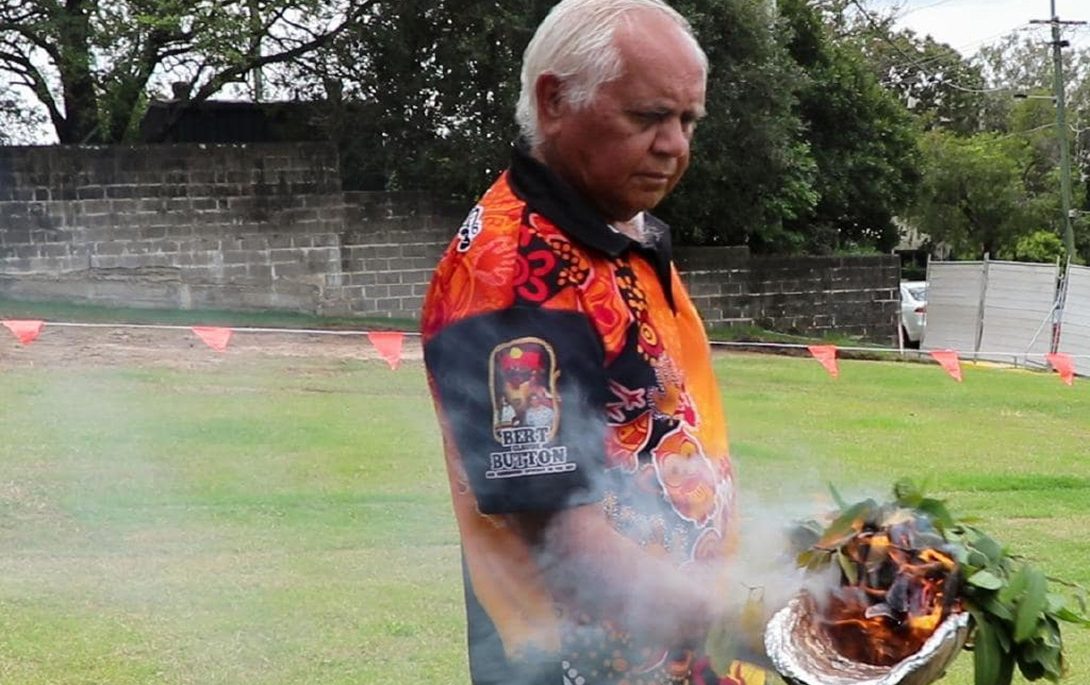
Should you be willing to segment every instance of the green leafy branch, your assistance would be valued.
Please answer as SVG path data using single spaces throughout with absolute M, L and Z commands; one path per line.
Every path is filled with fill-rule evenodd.
M 1027 681 L 1043 679 L 1057 683 L 1065 672 L 1061 622 L 1090 628 L 1090 619 L 1086 614 L 1086 590 L 1075 584 L 1047 576 L 1022 557 L 1011 554 L 1006 547 L 974 525 L 972 519 L 955 519 L 943 501 L 925 496 L 924 489 L 907 479 L 893 485 L 893 501 L 881 504 L 869 499 L 848 505 L 833 487 L 832 492 L 840 513 L 826 526 L 810 521 L 795 530 L 795 542 L 801 550 L 796 561 L 803 567 L 814 570 L 836 562 L 850 583 L 854 569 L 843 550 L 857 532 L 858 521 L 882 521 L 901 511 L 927 520 L 934 529 L 921 531 L 916 544 L 941 550 L 955 559 L 961 580 L 956 593 L 964 609 L 972 615 L 974 628 L 969 641 L 974 654 L 974 685 L 1010 685 L 1016 665 Z M 1067 592 L 1053 592 L 1049 585 L 1060 586 Z

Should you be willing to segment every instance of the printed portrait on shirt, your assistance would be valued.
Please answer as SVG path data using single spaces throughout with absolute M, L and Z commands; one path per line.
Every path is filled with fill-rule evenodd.
M 490 367 L 493 402 L 493 425 L 497 435 L 503 428 L 530 428 L 545 429 L 542 433 L 550 438 L 555 434 L 559 408 L 559 403 L 555 387 L 557 374 L 555 353 L 547 343 L 537 338 L 521 338 L 497 346 L 492 353 Z

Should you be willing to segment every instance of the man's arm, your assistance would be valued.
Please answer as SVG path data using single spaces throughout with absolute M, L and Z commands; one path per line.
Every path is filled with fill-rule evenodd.
M 629 539 L 613 528 L 600 503 L 606 484 L 604 449 L 607 429 L 604 407 L 609 398 L 601 345 L 584 316 L 579 313 L 513 308 L 470 318 L 449 327 L 425 345 L 425 358 L 480 512 L 503 517 L 531 545 L 552 597 L 595 618 L 615 620 L 642 642 L 681 647 L 699 644 L 713 619 L 717 580 L 715 570 L 703 564 L 677 568 L 673 561 Z M 517 341 L 533 341 L 535 362 L 544 369 L 555 369 L 557 423 L 543 444 L 533 430 L 497 428 L 496 419 L 497 379 L 504 375 L 501 352 Z M 539 463 L 525 459 L 526 452 L 555 454 L 558 468 L 527 475 Z
M 641 641 L 673 647 L 693 647 L 700 645 L 717 615 L 716 588 L 722 588 L 722 569 L 708 564 L 698 564 L 679 569 L 668 559 L 656 556 L 616 531 L 606 518 L 600 504 L 589 504 L 553 512 L 513 514 L 505 518 L 532 544 L 548 586 L 558 600 L 576 607 L 595 618 L 614 618 Z

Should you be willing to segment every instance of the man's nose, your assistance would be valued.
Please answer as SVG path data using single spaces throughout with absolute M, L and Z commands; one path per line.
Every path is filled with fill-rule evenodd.
M 659 124 L 653 147 L 655 153 L 675 157 L 680 157 L 688 154 L 691 136 L 684 123 L 678 117 L 668 117 Z

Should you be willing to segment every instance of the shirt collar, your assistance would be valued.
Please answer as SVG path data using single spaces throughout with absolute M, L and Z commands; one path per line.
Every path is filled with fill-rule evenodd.
M 544 216 L 566 233 L 569 237 L 582 245 L 615 258 L 630 250 L 643 254 L 653 264 L 667 300 L 673 309 L 674 303 L 671 282 L 672 247 L 669 226 L 650 214 L 645 212 L 644 218 L 646 226 L 655 231 L 658 237 L 652 245 L 645 245 L 613 229 L 574 189 L 538 160 L 533 157 L 525 140 L 520 138 L 513 146 L 512 161 L 509 171 L 509 183 L 514 193 L 527 203 L 529 209 Z

